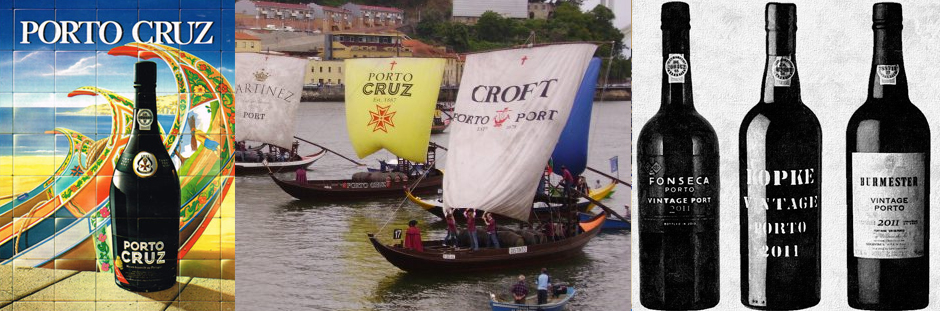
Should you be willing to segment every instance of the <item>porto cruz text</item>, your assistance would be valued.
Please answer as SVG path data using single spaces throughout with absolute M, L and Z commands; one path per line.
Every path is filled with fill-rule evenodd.
M 801 100 L 799 72 L 795 55 L 796 39 L 796 4 L 768 3 L 766 7 L 766 60 L 760 102 L 745 115 L 739 134 L 739 150 L 741 301 L 746 306 L 757 309 L 801 309 L 816 305 L 820 300 L 821 176 L 821 126 L 815 115 Z
M 638 138 L 637 146 L 639 217 L 640 296 L 642 305 L 652 309 L 705 309 L 716 305 L 719 300 L 719 243 L 718 239 L 719 177 L 719 155 L 718 142 L 713 127 L 694 109 L 691 82 L 689 36 L 689 8 L 686 3 L 670 2 L 662 6 L 663 55 L 662 102 L 660 110 L 645 124 Z
M 166 289 L 175 285 L 178 269 L 180 186 L 176 170 L 164 146 L 157 121 L 157 113 L 155 88 L 156 82 L 156 64 L 152 62 L 137 62 L 135 69 L 135 83 L 136 93 L 133 129 L 113 173 L 110 195 L 115 283 L 126 290 L 148 292 Z
M 846 133 L 847 231 L 848 299 L 851 307 L 863 309 L 920 309 L 928 306 L 929 254 L 929 204 L 930 132 L 927 120 L 918 108 L 910 102 L 902 49 L 902 6 L 896 3 L 877 3 L 873 9 L 874 48 L 867 101 L 850 117 Z

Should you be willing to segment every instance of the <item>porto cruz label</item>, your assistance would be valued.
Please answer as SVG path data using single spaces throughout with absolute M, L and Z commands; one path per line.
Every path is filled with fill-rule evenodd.
M 150 109 L 139 109 L 136 116 L 138 127 L 139 125 L 140 130 L 150 130 L 153 122 L 154 118 L 153 114 Z
M 877 65 L 877 73 L 879 80 L 880 85 L 896 85 L 900 67 L 899 65 Z
M 925 183 L 929 182 L 925 177 L 925 155 L 921 153 L 857 153 L 852 153 L 852 186 L 853 233 L 854 256 L 862 258 L 887 259 L 915 258 L 924 256 L 925 227 L 924 208 Z
M 689 69 L 688 63 L 683 54 L 669 54 L 665 62 L 664 67 L 665 73 L 667 74 L 669 83 L 685 83 L 685 76 Z
M 816 216 L 819 212 L 820 194 L 818 168 L 812 167 L 789 169 L 771 169 L 760 167 L 746 169 L 747 195 L 741 198 L 747 216 L 748 282 L 748 302 L 755 306 L 767 306 L 768 294 L 767 289 L 768 273 L 787 273 L 783 271 L 768 271 L 783 267 L 798 267 L 801 263 L 801 257 L 813 256 L 816 240 L 809 237 L 819 230 Z
M 141 151 L 134 157 L 133 162 L 134 163 L 133 170 L 136 175 L 142 178 L 147 178 L 153 176 L 156 171 L 158 167 L 158 163 L 154 155 L 148 152 Z
M 115 240 L 116 248 L 114 257 L 116 278 L 120 283 L 127 284 L 147 283 L 175 276 L 176 256 L 176 252 L 171 245 L 161 240 L 153 240 L 137 239 L 116 235 Z
M 789 87 L 791 83 L 791 78 L 795 75 L 796 68 L 789 56 L 776 56 L 773 63 L 773 67 L 774 87 Z
M 645 205 L 643 218 L 645 224 L 651 225 L 648 229 L 653 232 L 664 233 L 674 229 L 699 231 L 706 230 L 706 226 L 701 222 L 705 220 L 711 220 L 715 218 L 713 205 L 718 204 L 717 175 L 713 172 L 697 174 L 684 174 L 680 175 L 675 172 L 666 173 L 667 156 L 649 156 L 645 162 L 643 169 L 645 173 L 641 179 L 644 184 L 641 193 L 641 204 Z M 693 162 L 693 167 L 702 167 L 703 156 L 689 156 Z

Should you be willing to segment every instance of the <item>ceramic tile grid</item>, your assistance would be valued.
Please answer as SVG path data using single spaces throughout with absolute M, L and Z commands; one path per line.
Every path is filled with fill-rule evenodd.
M 231 87 L 219 87 L 216 78 L 234 78 L 234 0 L 0 0 L 0 310 L 234 310 L 235 218 L 230 156 L 234 137 L 225 112 L 233 106 Z M 171 153 L 182 179 L 181 226 L 192 233 L 183 247 L 177 287 L 156 293 L 136 293 L 120 290 L 114 283 L 110 230 L 106 205 L 113 167 L 107 163 L 109 154 L 120 154 L 111 145 L 112 133 L 120 137 L 126 128 L 112 128 L 121 121 L 113 120 L 108 96 L 90 94 L 94 87 L 134 101 L 133 76 L 137 53 L 114 48 L 157 37 L 170 49 L 155 49 L 167 59 L 180 59 L 183 67 L 177 76 L 169 63 L 152 57 L 158 64 L 158 123 L 177 143 Z M 179 39 L 172 30 L 162 35 L 154 25 L 180 25 Z M 134 25 L 143 20 L 149 21 L 135 30 Z M 190 22 L 199 22 L 192 25 L 196 36 L 190 35 Z

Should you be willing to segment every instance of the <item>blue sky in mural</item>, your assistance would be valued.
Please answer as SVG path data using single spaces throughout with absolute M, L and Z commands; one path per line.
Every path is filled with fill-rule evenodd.
M 133 98 L 133 65 L 139 58 L 109 55 L 108 50 L 134 41 L 134 34 L 143 39 L 154 37 L 155 29 L 144 24 L 136 34 L 132 28 L 139 19 L 161 22 L 202 21 L 213 22 L 202 41 L 212 40 L 212 44 L 166 45 L 184 50 L 210 63 L 230 79 L 234 79 L 234 14 L 208 14 L 214 9 L 232 7 L 232 0 L 192 0 L 178 1 L 152 0 L 92 0 L 60 1 L 48 0 L 0 1 L 0 93 L 47 93 L 40 95 L 18 97 L 12 101 L 0 101 L 0 107 L 85 107 L 97 102 L 83 98 L 52 95 L 48 93 L 67 93 L 84 86 L 94 86 L 112 91 L 129 98 Z M 56 36 L 55 25 L 64 21 L 79 21 L 79 28 L 74 33 L 79 42 L 40 42 L 43 36 L 49 41 Z M 169 94 L 177 91 L 171 69 L 158 61 L 158 93 Z M 197 34 L 201 32 L 200 25 L 189 25 L 183 22 L 179 40 L 193 40 L 189 26 Z M 103 27 L 80 23 L 116 21 L 123 25 L 123 34 L 119 38 L 113 25 Z M 44 21 L 52 21 L 42 32 L 22 22 L 36 21 L 39 25 Z M 33 31 L 28 44 L 23 42 L 23 31 Z M 94 43 L 87 42 L 89 35 Z

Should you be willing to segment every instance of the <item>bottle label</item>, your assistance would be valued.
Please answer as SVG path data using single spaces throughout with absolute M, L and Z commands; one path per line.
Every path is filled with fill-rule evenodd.
M 679 175 L 678 172 L 667 173 L 665 167 L 667 162 L 666 156 L 650 156 L 641 168 L 641 174 L 645 172 L 641 178 L 642 184 L 640 188 L 641 219 L 644 225 L 642 231 L 662 233 L 690 230 L 694 232 L 701 232 L 712 230 L 711 225 L 715 224 L 718 199 L 718 185 L 717 172 L 703 172 L 699 174 Z M 700 167 L 705 160 L 703 156 L 692 156 L 693 166 Z
M 150 130 L 154 119 L 153 114 L 150 109 L 139 109 L 136 117 L 140 130 Z
M 791 83 L 791 79 L 794 75 L 796 70 L 795 66 L 791 60 L 789 56 L 776 56 L 773 65 L 774 87 L 789 87 Z
M 877 73 L 879 77 L 879 81 L 880 85 L 896 85 L 898 75 L 900 66 L 898 65 L 877 65 Z
M 688 71 L 688 63 L 683 54 L 669 54 L 665 63 L 664 68 L 667 75 L 669 83 L 684 83 L 685 79 L 685 76 Z
M 925 222 L 924 213 L 925 203 L 924 199 L 925 185 L 929 181 L 925 179 L 926 166 L 924 153 L 861 153 L 857 152 L 852 154 L 852 189 L 853 233 L 854 256 L 862 258 L 889 259 L 915 258 L 924 256 Z
M 136 175 L 142 178 L 147 178 L 154 175 L 158 168 L 158 164 L 154 155 L 150 153 L 145 151 L 141 151 L 134 157 L 133 162 L 133 170 Z
M 117 235 L 115 239 L 115 272 L 119 281 L 125 284 L 135 284 L 155 282 L 170 277 L 176 277 L 175 269 L 177 252 L 173 250 L 171 245 L 157 239 L 136 239 Z
M 754 306 L 767 306 L 768 294 L 768 273 L 786 273 L 786 271 L 771 271 L 780 267 L 799 267 L 801 257 L 814 256 L 813 252 L 817 247 L 814 243 L 819 240 L 808 237 L 817 234 L 820 197 L 818 168 L 808 167 L 793 169 L 767 169 L 763 160 L 749 161 L 746 173 L 747 195 L 742 197 L 743 206 L 747 221 L 746 229 L 748 248 L 748 302 Z

